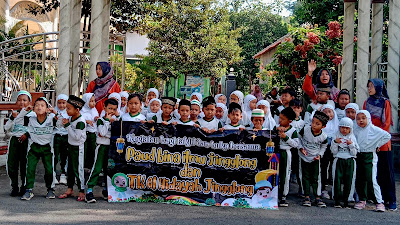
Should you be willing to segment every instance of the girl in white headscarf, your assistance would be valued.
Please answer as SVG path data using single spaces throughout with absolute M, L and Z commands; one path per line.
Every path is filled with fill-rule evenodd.
M 356 189 L 360 201 L 353 206 L 357 209 L 365 209 L 367 197 L 372 198 L 377 203 L 376 207 L 376 211 L 385 211 L 380 187 L 377 181 L 377 167 L 378 157 L 376 153 L 379 148 L 391 140 L 391 135 L 386 131 L 372 124 L 370 112 L 364 110 L 359 110 L 356 115 L 357 125 L 354 130 L 354 131 L 360 150 L 357 156 L 357 170 Z M 372 192 L 375 196 L 369 196 L 367 195 Z M 370 186 L 373 190 L 369 190 Z
M 355 189 L 356 167 L 356 163 L 355 159 L 359 148 L 356 138 L 353 133 L 353 122 L 349 117 L 345 117 L 340 120 L 339 125 L 339 130 L 336 135 L 335 139 L 332 142 L 331 147 L 331 151 L 334 158 L 332 168 L 333 181 L 332 196 L 335 201 L 335 208 L 341 208 L 340 202 L 343 201 L 345 209 L 349 207 L 348 202 L 353 200 L 354 191 Z M 344 185 L 342 193 L 342 184 Z
M 355 126 L 356 124 L 356 115 L 359 109 L 359 106 L 355 103 L 350 103 L 346 105 L 345 110 L 346 117 L 347 117 L 353 120 Z
M 257 99 L 254 95 L 248 94 L 250 95 L 246 95 L 244 99 L 244 103 L 243 107 L 244 109 L 243 113 L 245 113 L 247 114 L 247 118 L 251 118 L 253 108 L 254 109 L 256 109 Z
M 156 98 L 153 98 L 149 103 L 149 110 L 146 116 L 146 120 L 148 121 L 152 120 L 152 119 L 155 115 L 160 114 L 161 116 L 162 110 L 161 112 L 161 107 L 162 103 L 160 99 Z
M 85 163 L 84 161 L 85 168 L 92 169 L 95 157 L 96 141 L 96 136 L 97 130 L 96 121 L 99 116 L 97 109 L 95 108 L 96 104 L 94 94 L 92 93 L 87 93 L 83 95 L 82 100 L 86 103 L 83 107 L 80 111 L 80 112 L 82 116 L 85 120 L 87 125 L 86 126 L 86 130 L 87 136 L 85 144 Z
M 193 92 L 190 97 L 190 101 L 194 100 L 198 100 L 201 104 L 202 103 L 203 97 L 201 93 L 197 92 Z
M 216 103 L 222 103 L 226 105 L 227 101 L 227 99 L 225 95 L 221 94 L 217 94 L 214 98 Z
M 129 97 L 129 93 L 127 91 L 123 91 L 119 93 L 121 98 L 121 112 L 122 114 L 127 113 L 127 101 Z
M 146 94 L 146 99 L 144 103 L 143 105 L 142 103 L 142 107 L 141 114 L 144 114 L 142 115 L 146 116 L 148 111 L 151 111 L 147 108 L 149 107 L 149 103 L 153 98 L 159 99 L 159 91 L 155 88 L 149 88 Z
M 66 173 L 66 165 L 67 161 L 68 153 L 65 149 L 65 147 L 68 143 L 68 132 L 64 126 L 62 122 L 63 119 L 68 119 L 69 117 L 66 110 L 66 101 L 68 100 L 68 96 L 64 94 L 59 94 L 56 100 L 56 104 L 55 109 L 57 113 L 57 121 L 53 131 L 54 137 L 53 141 L 54 157 L 54 170 L 56 173 L 56 167 L 60 158 L 61 173 L 59 181 L 56 179 L 54 179 L 55 183 L 60 183 L 65 185 L 67 184 Z
M 259 109 L 262 109 L 264 112 L 264 119 L 263 128 L 264 128 L 268 130 L 273 130 L 276 125 L 276 123 L 272 116 L 270 109 L 270 103 L 266 100 L 262 100 L 258 102 L 257 103 L 256 107 Z
M 228 112 L 228 110 L 225 104 L 221 103 L 217 103 L 216 106 L 216 114 L 215 116 L 221 123 L 223 127 L 226 123 Z

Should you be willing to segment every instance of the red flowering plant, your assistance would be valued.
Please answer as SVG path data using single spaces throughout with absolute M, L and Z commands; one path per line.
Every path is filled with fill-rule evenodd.
M 274 60 L 268 65 L 264 65 L 264 72 L 260 74 L 271 74 L 266 71 L 275 71 L 274 80 L 278 83 L 301 88 L 304 78 L 307 73 L 307 62 L 312 59 L 316 61 L 318 66 L 317 71 L 321 68 L 329 68 L 331 71 L 334 78 L 337 77 L 337 66 L 342 62 L 342 31 L 341 24 L 336 21 L 332 21 L 328 24 L 328 28 L 308 25 L 304 25 L 300 27 L 292 28 L 289 29 L 291 36 L 290 41 L 283 41 L 278 47 L 274 55 Z

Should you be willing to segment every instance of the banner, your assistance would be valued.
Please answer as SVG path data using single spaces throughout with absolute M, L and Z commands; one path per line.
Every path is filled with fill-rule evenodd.
M 267 150 L 267 143 L 270 139 L 270 131 L 228 131 L 206 134 L 201 130 L 192 126 L 177 125 L 145 124 L 130 122 L 123 122 L 122 129 L 120 121 L 112 124 L 112 135 L 109 153 L 108 169 L 107 174 L 108 202 L 155 202 L 175 204 L 212 206 L 229 206 L 243 208 L 255 208 L 278 209 L 278 182 L 279 156 L 271 141 Z M 272 142 L 279 143 L 279 137 L 272 134 Z

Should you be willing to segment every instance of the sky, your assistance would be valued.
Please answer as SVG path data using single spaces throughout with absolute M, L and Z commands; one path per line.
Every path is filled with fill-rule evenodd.
M 285 16 L 286 17 L 290 15 L 290 12 L 284 8 L 280 14 L 281 16 Z M 264 2 L 269 4 L 273 2 L 275 0 L 263 0 Z M 296 0 L 292 0 L 290 1 L 294 1 Z

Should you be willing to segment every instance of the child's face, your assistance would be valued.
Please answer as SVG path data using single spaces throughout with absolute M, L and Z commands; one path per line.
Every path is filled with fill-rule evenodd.
M 213 104 L 212 104 L 208 105 L 209 106 L 203 108 L 203 111 L 205 115 L 205 119 L 209 120 L 212 119 L 215 115 L 216 110 L 216 106 Z
M 250 101 L 249 106 L 251 110 L 256 109 L 257 99 L 253 99 L 255 100 Z
M 141 102 L 138 97 L 135 97 L 131 99 L 128 102 L 128 110 L 131 114 L 135 114 L 139 112 L 141 109 Z
M 61 99 L 57 101 L 57 106 L 60 110 L 64 110 L 66 107 L 67 101 L 66 101 L 62 99 Z
M 268 107 L 264 105 L 259 105 L 258 108 L 259 109 L 263 110 L 265 115 L 267 115 L 268 111 Z
M 34 106 L 34 110 L 33 111 L 38 115 L 42 115 L 46 114 L 47 110 L 47 104 L 46 102 L 41 100 L 42 101 L 36 101 Z
M 340 108 L 343 109 L 345 108 L 348 103 L 350 103 L 350 99 L 349 95 L 345 94 L 341 94 L 339 98 L 338 99 L 338 103 Z
M 28 96 L 24 94 L 22 94 L 18 96 L 16 104 L 17 104 L 20 109 L 27 107 L 29 105 L 30 101 Z
M 349 119 L 355 120 L 356 114 L 356 110 L 349 108 L 345 110 L 346 114 L 346 117 L 351 118 Z
M 329 99 L 329 94 L 327 92 L 319 91 L 317 93 L 317 102 L 322 104 L 326 104 Z
M 174 109 L 175 108 L 171 105 L 167 104 L 163 104 L 161 107 L 162 111 L 163 111 L 163 115 L 168 116 L 170 116 L 172 112 Z
M 252 117 L 251 120 L 254 126 L 254 128 L 255 128 L 259 130 L 263 129 L 262 128 L 262 126 L 264 122 L 264 117 Z
M 242 114 L 240 110 L 233 110 L 228 116 L 231 121 L 232 126 L 233 125 L 237 125 L 239 122 L 241 118 L 242 120 Z
M 217 106 L 215 115 L 217 119 L 221 119 L 223 116 L 224 112 L 222 108 L 218 107 Z
M 329 116 L 329 120 L 332 120 L 334 117 L 334 111 L 332 109 L 326 108 L 322 111 L 325 113 L 325 114 Z
M 157 101 L 153 101 L 150 105 L 150 109 L 152 113 L 157 113 L 159 111 L 160 107 L 160 103 Z
M 191 110 L 190 114 L 191 118 L 197 118 L 197 117 L 200 113 L 200 106 L 196 105 L 191 104 L 193 105 L 191 105 Z
M 94 108 L 96 104 L 95 99 L 95 98 L 96 97 L 92 96 L 89 102 L 89 106 L 90 108 Z
M 303 109 L 301 106 L 292 106 L 293 111 L 296 113 L 296 114 L 297 119 L 300 115 Z
M 221 103 L 226 105 L 227 101 L 227 100 L 226 96 L 223 95 L 218 98 L 218 102 L 216 103 Z
M 127 104 L 127 98 L 125 97 L 121 97 L 121 107 L 125 107 Z
M 112 116 L 116 114 L 118 107 L 117 105 L 108 104 L 108 105 L 104 107 L 104 109 L 105 113 L 110 115 Z
M 239 99 L 236 95 L 232 94 L 230 97 L 230 103 L 234 102 L 239 104 Z
M 280 126 L 287 127 L 289 126 L 291 122 L 285 115 L 281 114 L 279 116 L 279 122 Z
M 360 113 L 356 116 L 356 119 L 358 126 L 363 128 L 367 126 L 368 122 L 368 120 L 366 116 L 364 115 L 366 114 Z
M 96 73 L 98 77 L 102 77 L 103 73 L 102 75 L 102 69 L 100 65 L 97 65 L 96 68 Z
M 350 134 L 351 129 L 349 127 L 345 127 L 341 126 L 339 128 L 341 134 L 345 136 L 349 134 Z
M 79 115 L 79 109 L 75 108 L 74 106 L 67 102 L 66 108 L 68 116 L 72 116 L 73 117 Z
M 318 119 L 317 118 L 313 118 L 312 121 L 311 127 L 314 134 L 319 134 L 324 127 L 325 129 L 325 125 L 323 125 L 323 123 Z
M 151 99 L 156 98 L 156 94 L 153 92 L 149 92 L 147 97 L 148 101 L 153 100 Z
M 372 82 L 369 82 L 368 85 L 368 91 L 370 96 L 372 96 L 376 94 L 376 91 L 374 86 Z
M 282 97 L 280 98 L 282 102 L 282 104 L 286 105 L 289 104 L 290 101 L 294 99 L 295 98 L 288 93 L 284 93 L 280 96 Z
M 328 71 L 324 70 L 323 70 L 320 77 L 320 82 L 323 84 L 328 84 L 330 80 L 330 77 Z
M 190 106 L 186 105 L 181 105 L 178 110 L 179 115 L 180 115 L 182 120 L 184 121 L 188 120 L 190 113 Z

